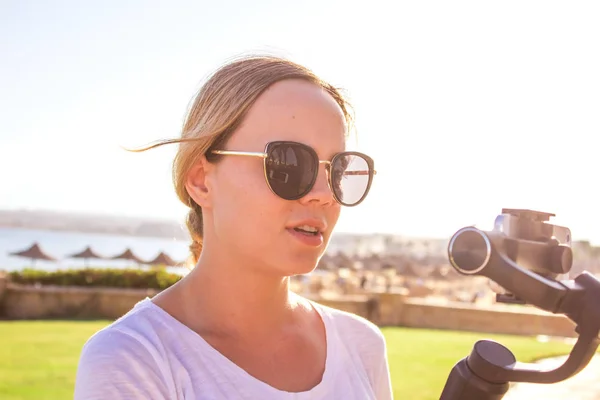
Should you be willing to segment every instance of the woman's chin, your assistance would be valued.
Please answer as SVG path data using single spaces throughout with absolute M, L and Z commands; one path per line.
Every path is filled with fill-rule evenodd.
M 314 271 L 316 267 L 316 263 L 307 263 L 301 264 L 295 263 L 293 264 L 288 264 L 287 268 L 283 271 L 286 276 L 290 276 L 303 275 L 308 274 Z

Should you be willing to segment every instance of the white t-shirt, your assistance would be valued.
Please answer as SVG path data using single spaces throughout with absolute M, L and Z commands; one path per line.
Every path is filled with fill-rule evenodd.
M 93 335 L 85 344 L 80 357 L 75 386 L 74 400 L 93 399 L 111 400 L 138 399 L 204 399 L 209 400 L 232 399 L 284 399 L 306 400 L 310 399 L 379 400 L 393 399 L 384 338 L 377 326 L 358 316 L 312 302 L 324 322 L 326 332 L 327 350 L 325 371 L 321 382 L 310 390 L 295 393 L 279 390 L 252 376 L 231 361 L 206 342 L 203 338 L 146 298 L 138 303 L 125 315 Z

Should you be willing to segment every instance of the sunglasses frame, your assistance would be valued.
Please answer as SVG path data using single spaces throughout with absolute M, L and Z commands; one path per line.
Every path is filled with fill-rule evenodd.
M 335 200 L 340 204 L 348 207 L 352 207 L 361 203 L 366 197 L 370 190 L 374 176 L 377 172 L 374 168 L 374 162 L 372 158 L 363 153 L 354 151 L 348 151 L 337 153 L 333 156 L 331 160 L 319 160 L 317 153 L 312 147 L 302 143 L 291 141 L 273 141 L 266 144 L 264 152 L 251 152 L 227 150 L 212 150 L 211 154 L 222 155 L 247 156 L 263 158 L 263 170 L 266 182 L 272 193 L 281 198 L 287 200 L 297 200 L 307 195 L 313 188 L 318 176 L 318 166 L 316 169 L 306 190 L 297 195 L 290 198 L 285 198 L 275 192 L 271 184 L 267 175 L 267 160 L 269 156 L 270 149 L 276 146 L 285 145 L 292 145 L 301 147 L 309 152 L 313 159 L 317 161 L 318 165 L 325 164 L 327 172 L 327 183 Z M 358 201 L 353 203 L 344 203 L 338 196 L 332 186 L 332 181 L 331 166 L 339 157 L 354 155 L 363 158 L 367 163 L 369 169 L 368 174 L 368 183 L 364 193 Z M 353 175 L 362 175 L 359 171 Z

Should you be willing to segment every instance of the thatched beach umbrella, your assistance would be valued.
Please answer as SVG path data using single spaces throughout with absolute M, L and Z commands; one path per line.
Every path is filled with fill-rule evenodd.
M 418 267 L 413 264 L 413 263 L 408 261 L 408 262 L 403 263 L 400 268 L 399 273 L 400 275 L 408 277 L 420 277 L 421 274 L 419 272 Z
M 373 271 L 380 270 L 384 269 L 384 262 L 381 256 L 375 253 L 374 253 L 362 259 L 365 267 L 365 269 Z
M 433 269 L 429 275 L 428 278 L 435 279 L 446 279 L 448 274 L 451 267 L 449 266 L 438 266 L 434 268 Z
M 104 257 L 99 255 L 96 253 L 88 246 L 83 251 L 69 255 L 68 258 L 77 258 L 84 259 L 85 266 L 87 267 L 88 265 L 88 261 L 90 258 L 95 259 L 104 259 Z
M 55 261 L 57 260 L 55 258 L 47 254 L 42 250 L 37 242 L 29 248 L 21 251 L 9 253 L 9 255 L 22 257 L 31 259 L 32 263 L 32 266 L 34 266 L 36 260 Z
M 353 267 L 354 260 L 349 256 L 345 253 L 341 251 L 339 251 L 334 255 L 332 256 L 331 260 L 337 269 L 338 268 L 347 268 L 349 269 Z
M 137 263 L 138 265 L 141 264 L 145 264 L 147 263 L 134 254 L 131 250 L 131 249 L 127 248 L 124 252 L 116 256 L 111 257 L 110 259 L 113 260 L 118 260 L 120 259 L 124 260 L 133 261 Z
M 170 256 L 163 252 L 160 252 L 154 259 L 148 262 L 147 263 L 147 264 L 155 266 L 176 266 L 180 264 L 182 264 L 173 260 Z
M 323 270 L 335 270 L 335 266 L 331 260 L 331 259 L 332 258 L 323 256 L 318 262 L 316 269 Z

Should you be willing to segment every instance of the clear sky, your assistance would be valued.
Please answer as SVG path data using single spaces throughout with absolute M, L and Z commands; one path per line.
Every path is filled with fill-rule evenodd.
M 389 232 L 408 235 L 446 237 L 467 224 L 490 225 L 502 207 L 537 209 L 558 214 L 554 222 L 571 227 L 574 237 L 600 244 L 599 143 L 600 117 L 600 2 L 594 1 L 348 1 L 309 0 L 305 1 L 104 1 L 100 2 L 0 0 L 0 209 L 54 209 L 182 220 L 186 210 L 175 197 L 169 173 L 175 146 L 138 154 L 124 152 L 119 146 L 136 146 L 158 139 L 178 136 L 187 106 L 206 75 L 229 58 L 249 52 L 267 52 L 287 56 L 310 67 L 325 78 L 346 89 L 355 107 L 358 132 L 357 148 L 373 156 L 378 172 L 369 198 L 357 208 L 344 210 L 337 230 L 356 232 Z

